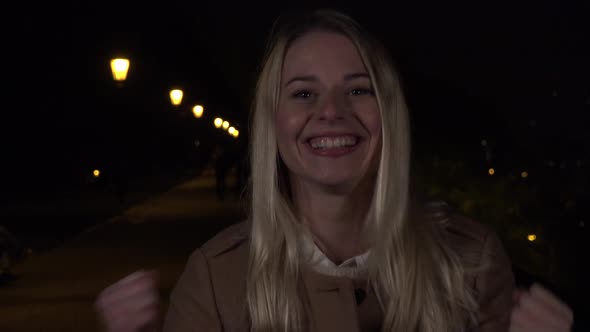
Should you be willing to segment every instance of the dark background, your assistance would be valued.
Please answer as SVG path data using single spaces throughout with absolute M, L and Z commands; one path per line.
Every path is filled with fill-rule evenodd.
M 589 2 L 556 1 L 451 3 L 442 1 L 418 2 L 319 2 L 233 4 L 229 2 L 169 1 L 150 4 L 127 2 L 76 2 L 20 3 L 3 9 L 2 34 L 3 82 L 0 181 L 2 192 L 0 223 L 41 251 L 134 203 L 128 192 L 156 193 L 205 169 L 216 145 L 232 147 L 240 161 L 247 145 L 248 113 L 258 64 L 273 20 L 283 9 L 329 7 L 346 11 L 385 42 L 401 69 L 412 117 L 415 194 L 445 200 L 456 210 L 492 226 L 501 237 L 513 261 L 520 284 L 541 281 L 575 306 L 577 318 L 588 314 L 586 282 L 588 203 L 590 91 Z M 125 86 L 119 87 L 112 80 L 108 61 L 117 55 L 130 58 L 131 66 Z M 228 120 L 242 132 L 237 141 L 213 128 L 212 119 L 218 115 Z M 170 105 L 167 92 L 174 86 L 185 90 L 183 105 L 177 110 Z M 188 109 L 197 102 L 206 108 L 203 119 L 194 119 Z M 92 178 L 93 169 L 101 169 L 101 178 Z M 534 243 L 527 240 L 529 233 L 538 236 Z

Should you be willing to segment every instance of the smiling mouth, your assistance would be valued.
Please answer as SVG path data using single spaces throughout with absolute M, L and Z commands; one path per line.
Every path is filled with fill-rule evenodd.
M 326 136 L 314 137 L 308 140 L 309 146 L 315 151 L 320 151 L 334 149 L 343 149 L 351 148 L 355 146 L 359 143 L 360 139 L 359 137 L 352 135 L 342 135 L 340 136 Z

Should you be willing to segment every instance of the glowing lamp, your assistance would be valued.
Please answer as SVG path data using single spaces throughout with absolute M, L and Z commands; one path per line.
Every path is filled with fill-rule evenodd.
M 170 91 L 169 96 L 170 94 L 171 103 L 175 106 L 177 106 L 181 104 L 183 96 L 183 91 L 179 89 L 174 89 Z
M 124 81 L 126 79 L 128 71 L 130 66 L 130 61 L 127 59 L 121 58 L 117 58 L 111 60 L 110 64 L 113 77 L 114 80 L 120 82 Z
M 204 110 L 203 106 L 199 105 L 197 105 L 193 107 L 193 113 L 196 118 L 201 118 L 203 114 Z

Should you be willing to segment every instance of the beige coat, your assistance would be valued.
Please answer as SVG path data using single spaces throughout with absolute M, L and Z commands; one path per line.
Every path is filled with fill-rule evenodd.
M 192 254 L 171 295 L 170 304 L 164 325 L 164 332 L 249 331 L 245 302 L 245 282 L 248 258 L 248 228 L 244 222 L 225 229 Z M 470 264 L 480 262 L 490 267 L 468 280 L 476 295 L 480 308 L 478 316 L 479 325 L 472 332 L 508 331 L 509 315 L 514 287 L 514 280 L 509 260 L 497 236 L 484 226 L 464 218 L 454 216 L 449 221 L 448 233 L 464 260 Z M 371 323 L 382 315 L 374 295 L 369 290 L 365 301 L 357 305 L 354 294 L 355 285 L 349 278 L 325 276 L 309 270 L 303 272 L 303 279 L 310 305 L 306 309 L 310 322 L 309 331 L 334 331 L 345 332 L 378 331 Z

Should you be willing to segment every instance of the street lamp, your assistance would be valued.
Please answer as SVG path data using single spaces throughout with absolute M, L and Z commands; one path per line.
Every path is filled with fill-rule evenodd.
M 174 106 L 178 106 L 181 104 L 183 96 L 183 91 L 179 89 L 172 89 L 169 94 L 171 101 L 171 102 Z
M 201 118 L 203 114 L 204 110 L 203 106 L 199 105 L 197 105 L 193 107 L 193 113 L 196 118 Z
M 239 132 L 237 129 L 233 131 L 232 135 L 236 138 L 239 136 Z
M 222 126 L 224 130 L 227 130 L 229 127 L 229 122 L 227 121 L 223 121 Z
M 109 173 L 113 174 L 117 192 L 120 200 L 123 201 L 126 193 L 126 185 L 127 173 L 125 165 L 128 164 L 129 153 L 126 151 L 129 147 L 129 141 L 125 139 L 126 137 L 121 136 L 119 142 L 113 148 L 114 157 L 113 164 L 113 168 Z M 123 111 L 127 106 L 128 96 L 123 90 L 124 84 L 130 67 L 130 63 L 129 59 L 123 58 L 113 58 L 110 62 L 111 72 L 116 85 L 119 90 L 116 94 L 116 104 L 115 108 L 119 111 Z M 121 120 L 112 125 L 115 126 L 117 132 L 121 132 L 122 126 L 123 126 Z M 93 176 L 97 178 L 101 176 L 101 171 L 96 168 L 93 172 Z
M 231 135 L 233 135 L 234 131 L 235 133 L 235 128 L 233 127 L 229 127 L 228 129 L 228 133 Z
M 220 128 L 222 126 L 223 120 L 221 118 L 217 118 L 214 120 L 214 124 L 216 128 Z
M 115 58 L 111 60 L 110 64 L 113 77 L 114 80 L 118 82 L 122 82 L 126 80 L 127 74 L 130 66 L 130 62 L 128 59 L 122 58 Z

